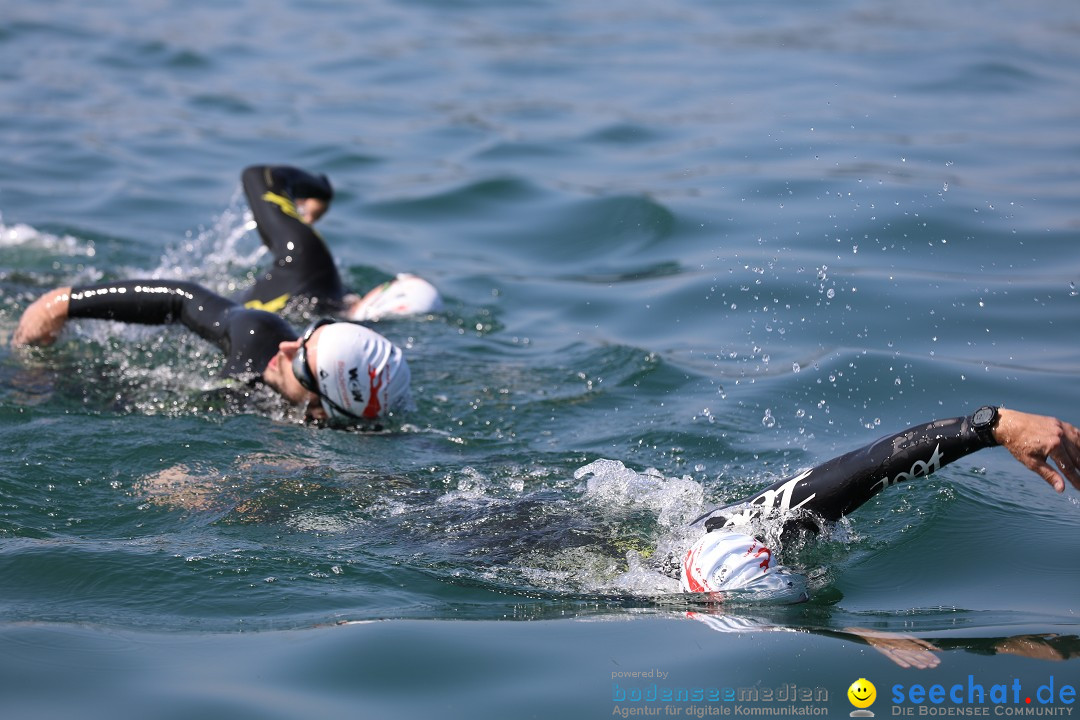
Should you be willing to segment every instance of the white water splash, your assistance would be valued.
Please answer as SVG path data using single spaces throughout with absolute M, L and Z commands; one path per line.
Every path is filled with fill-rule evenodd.
M 652 467 L 640 473 L 628 468 L 620 461 L 601 459 L 580 468 L 574 474 L 575 479 L 587 478 L 583 498 L 588 503 L 622 512 L 642 510 L 655 515 L 659 528 L 652 548 L 639 550 L 628 549 L 625 555 L 627 569 L 614 575 L 595 578 L 593 591 L 613 591 L 645 596 L 673 594 L 679 591 L 678 581 L 664 570 L 668 559 L 681 557 L 700 531 L 690 529 L 690 523 L 702 514 L 705 504 L 703 486 L 688 477 L 668 478 Z
M 93 257 L 97 254 L 93 242 L 80 239 L 70 235 L 56 235 L 40 231 L 30 225 L 19 223 L 9 227 L 3 223 L 0 215 L 0 248 L 26 247 L 39 248 L 57 254 L 82 257 Z
M 649 468 L 643 473 L 638 473 L 628 468 L 620 461 L 600 459 L 575 471 L 574 478 L 579 480 L 588 476 L 584 496 L 586 501 L 609 507 L 647 510 L 656 514 L 659 524 L 665 527 L 673 527 L 686 525 L 701 514 L 704 501 L 704 491 L 701 485 L 688 477 L 678 478 L 666 478 L 657 470 Z
M 189 232 L 185 241 L 166 250 L 158 267 L 149 273 L 155 279 L 184 279 L 195 280 L 226 296 L 234 295 L 253 282 L 252 271 L 267 252 L 255 233 L 257 226 L 241 192 L 237 190 L 226 209 L 214 219 L 213 225 L 193 233 Z

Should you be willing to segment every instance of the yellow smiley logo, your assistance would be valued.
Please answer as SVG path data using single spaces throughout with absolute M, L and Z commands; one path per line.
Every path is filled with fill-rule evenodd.
M 857 708 L 864 709 L 873 704 L 876 698 L 876 688 L 872 683 L 864 678 L 860 678 L 851 685 L 848 690 L 848 697 L 851 704 Z

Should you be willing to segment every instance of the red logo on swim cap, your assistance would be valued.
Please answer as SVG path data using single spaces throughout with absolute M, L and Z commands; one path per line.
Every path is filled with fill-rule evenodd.
M 383 373 L 379 373 L 374 367 L 369 366 L 368 370 L 369 380 L 369 389 L 370 393 L 368 402 L 361 415 L 366 418 L 374 418 L 378 417 L 382 409 L 378 394 L 383 384 L 383 375 L 386 371 L 385 367 Z M 378 382 L 375 381 L 378 377 Z
M 762 546 L 755 552 L 755 548 L 759 548 L 756 543 L 751 545 L 746 554 L 749 555 L 753 552 L 755 558 L 763 554 L 766 556 L 758 566 L 767 570 L 770 566 L 772 551 L 766 547 Z
M 706 588 L 696 576 L 701 570 L 693 568 L 695 551 L 696 547 L 690 549 L 687 553 L 684 560 L 684 572 L 690 592 L 707 592 Z

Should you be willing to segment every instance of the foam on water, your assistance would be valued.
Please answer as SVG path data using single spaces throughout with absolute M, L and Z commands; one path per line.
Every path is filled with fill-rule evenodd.
M 650 468 L 641 474 L 628 468 L 619 460 L 600 459 L 576 470 L 574 474 L 575 479 L 586 478 L 584 499 L 602 507 L 631 509 L 642 508 L 655 514 L 659 523 L 666 528 L 685 525 L 701 514 L 704 498 L 703 486 L 688 477 L 676 478 L 666 478 L 657 470 Z
M 94 243 L 90 241 L 84 241 L 71 235 L 57 235 L 40 231 L 24 222 L 9 226 L 4 224 L 0 212 L 0 248 L 9 248 L 27 246 L 65 255 L 71 256 L 94 257 L 95 253 Z

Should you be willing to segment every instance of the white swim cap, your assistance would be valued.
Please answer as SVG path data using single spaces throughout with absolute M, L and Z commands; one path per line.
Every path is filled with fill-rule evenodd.
M 805 578 L 774 563 L 771 550 L 753 537 L 735 532 L 713 531 L 707 533 L 692 546 L 683 560 L 680 584 L 682 592 L 709 593 L 729 591 L 746 591 L 746 599 L 786 602 L 801 602 L 808 599 Z
M 372 290 L 349 310 L 349 318 L 358 321 L 376 321 L 386 317 L 431 313 L 440 311 L 443 306 L 442 300 L 436 288 L 425 280 L 414 275 L 402 273 L 397 275 L 395 279 Z
M 345 322 L 337 322 L 323 327 L 319 336 L 316 357 L 319 388 L 324 396 L 320 402 L 334 424 L 351 424 L 360 419 L 377 419 L 391 411 L 411 409 L 410 370 L 401 350 L 383 336 L 363 326 Z

